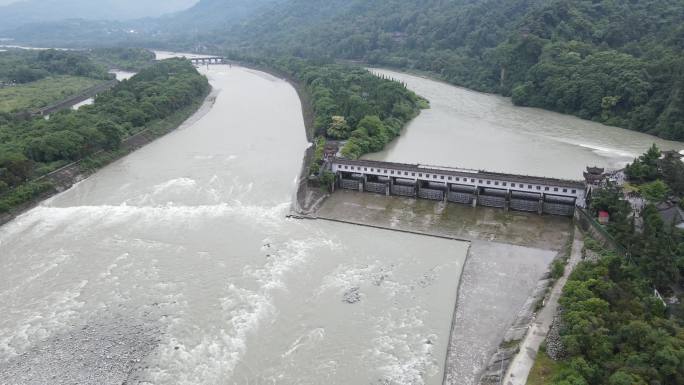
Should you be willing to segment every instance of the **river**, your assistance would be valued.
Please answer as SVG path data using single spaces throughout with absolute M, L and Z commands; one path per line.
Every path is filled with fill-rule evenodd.
M 179 129 L 115 163 L 0 228 L 0 310 L 0 384 L 78 383 L 231 384 L 440 384 L 458 284 L 468 247 L 467 243 L 326 222 L 286 220 L 306 142 L 300 102 L 294 89 L 284 81 L 261 72 L 229 66 L 202 67 L 214 89 L 215 102 Z
M 673 150 L 682 151 L 684 143 L 663 140 L 654 136 L 584 120 L 571 116 L 534 108 L 523 108 L 514 106 L 509 98 L 478 92 L 417 76 L 384 69 L 372 69 L 376 73 L 401 81 L 409 88 L 430 101 L 431 108 L 426 110 L 405 129 L 400 138 L 389 145 L 385 151 L 367 156 L 371 159 L 454 167 L 540 176 L 581 179 L 585 166 L 592 165 L 615 169 L 620 168 L 644 152 L 655 142 L 662 150 Z
M 214 86 L 212 101 L 179 129 L 115 163 L 0 228 L 0 310 L 0 384 L 79 383 L 126 384 L 441 384 L 454 306 L 470 243 L 321 221 L 301 221 L 286 219 L 307 142 L 298 94 L 287 82 L 264 73 L 243 68 L 214 65 L 200 68 Z M 618 166 L 656 141 L 664 148 L 680 148 L 678 144 L 539 110 L 513 108 L 505 98 L 477 93 L 413 76 L 386 71 L 432 101 L 432 109 L 424 111 L 386 151 L 372 158 L 578 178 L 585 163 Z M 464 273 L 466 301 L 457 310 L 454 340 L 463 359 L 453 366 L 466 378 L 457 384 L 470 384 L 517 309 L 493 306 L 500 293 L 514 294 L 522 303 L 554 253 L 479 241 L 470 260 L 482 273 Z M 481 336 L 468 330 L 476 324 L 489 324 L 498 329 Z M 407 221 L 430 225 L 433 216 L 414 214 Z M 498 223 L 493 214 L 485 213 L 487 222 Z M 477 349 L 476 364 L 469 365 Z

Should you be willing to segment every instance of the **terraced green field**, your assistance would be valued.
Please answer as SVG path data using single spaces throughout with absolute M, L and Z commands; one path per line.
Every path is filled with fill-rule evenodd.
M 11 87 L 0 88 L 0 112 L 9 112 L 28 109 L 31 110 L 41 108 L 76 94 L 103 81 L 89 78 L 64 75 L 59 75 L 46 78 L 33 82 Z

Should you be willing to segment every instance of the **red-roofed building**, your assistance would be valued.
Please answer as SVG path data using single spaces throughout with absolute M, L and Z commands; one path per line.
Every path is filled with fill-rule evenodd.
M 605 225 L 609 223 L 610 217 L 609 213 L 606 211 L 599 211 L 598 216 L 598 220 L 600 224 Z

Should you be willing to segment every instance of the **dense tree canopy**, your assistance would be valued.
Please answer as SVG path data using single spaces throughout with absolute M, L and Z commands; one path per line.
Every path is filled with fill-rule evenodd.
M 356 158 L 367 153 L 381 150 L 388 143 L 398 135 L 405 124 L 419 113 L 421 107 L 427 107 L 427 102 L 398 82 L 379 77 L 362 68 L 340 64 L 318 63 L 300 59 L 291 58 L 269 61 L 255 60 L 261 64 L 275 68 L 298 80 L 305 88 L 310 97 L 314 112 L 314 128 L 316 134 L 332 139 L 348 141 L 342 152 L 347 157 Z
M 595 242 L 587 242 L 587 247 L 601 255 L 597 262 L 581 262 L 567 282 L 560 301 L 562 308 L 562 324 L 560 332 L 566 351 L 561 370 L 552 381 L 552 385 L 672 385 L 684 383 L 684 322 L 679 305 L 674 305 L 666 312 L 665 303 L 653 293 L 656 288 L 667 296 L 678 294 L 684 273 L 684 232 L 671 224 L 666 222 L 655 204 L 670 199 L 681 199 L 684 195 L 684 162 L 672 154 L 664 155 L 655 145 L 626 168 L 627 176 L 646 200 L 646 205 L 637 212 L 633 212 L 622 191 L 613 184 L 595 191 L 591 198 L 591 209 L 595 212 L 603 209 L 611 214 L 608 230 L 626 252 L 619 256 L 601 249 Z M 634 225 L 637 214 L 641 219 L 641 226 Z
M 656 298 L 651 287 L 638 268 L 618 256 L 606 252 L 598 262 L 584 262 L 579 265 L 568 280 L 560 300 L 563 311 L 561 334 L 567 353 L 565 369 L 552 381 L 552 385 L 645 385 L 649 384 L 676 385 L 684 383 L 684 330 L 674 321 L 667 318 L 664 304 Z
M 94 62 L 102 65 L 109 69 L 114 69 L 130 71 L 138 71 L 148 66 L 152 65 L 156 57 L 155 53 L 149 50 L 140 48 L 127 48 L 117 47 L 115 48 L 96 48 L 87 51 L 88 57 Z
M 0 53 L 0 82 L 21 84 L 35 81 L 51 75 L 69 75 L 87 77 L 97 79 L 110 79 L 111 75 L 107 71 L 106 67 L 98 65 L 92 61 L 85 54 L 78 52 L 51 50 L 38 51 L 22 50 L 13 50 Z

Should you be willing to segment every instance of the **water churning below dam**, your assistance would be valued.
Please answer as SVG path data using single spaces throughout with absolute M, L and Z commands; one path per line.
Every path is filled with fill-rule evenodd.
M 0 310 L 0 384 L 82 383 L 87 384 L 407 384 L 442 384 L 448 348 L 447 383 L 472 385 L 504 332 L 568 234 L 570 221 L 537 222 L 534 216 L 355 193 L 334 196 L 321 211 L 327 216 L 393 228 L 455 234 L 474 241 L 459 241 L 326 221 L 300 221 L 286 218 L 307 144 L 300 104 L 294 89 L 286 82 L 262 72 L 220 65 L 203 68 L 214 88 L 215 102 L 174 132 L 124 158 L 0 228 Z M 569 126 L 566 141 L 556 132 L 515 130 L 521 121 L 556 122 L 557 114 L 524 108 L 519 116 L 504 99 L 460 89 L 425 79 L 387 72 L 406 81 L 409 87 L 431 100 L 433 109 L 425 111 L 386 152 L 369 156 L 380 160 L 449 165 L 546 176 L 578 178 L 584 163 L 618 165 L 652 139 L 640 135 L 637 146 L 630 134 L 585 135 L 580 144 Z M 569 118 L 563 124 L 602 130 L 602 126 Z M 556 162 L 539 163 L 552 150 L 560 148 Z M 577 155 L 577 174 L 568 160 Z M 434 132 L 451 134 L 434 142 Z
M 229 66 L 213 66 L 206 70 L 217 95 L 214 107 L 176 131 L 121 160 L 0 228 L 0 309 L 0 384 L 76 383 L 93 384 L 147 383 L 164 384 L 320 384 L 383 383 L 406 384 L 440 384 L 457 289 L 469 243 L 328 223 L 286 219 L 306 143 L 299 99 L 290 84 L 263 73 Z

